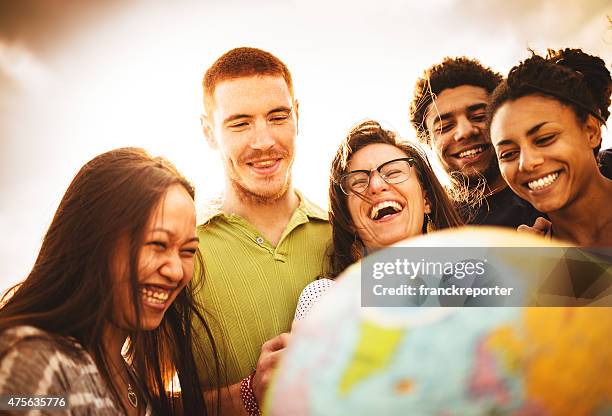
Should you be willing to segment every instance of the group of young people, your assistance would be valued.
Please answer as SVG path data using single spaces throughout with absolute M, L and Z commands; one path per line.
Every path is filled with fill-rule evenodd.
M 221 56 L 206 72 L 203 82 L 205 112 L 201 119 L 204 136 L 224 161 L 226 190 L 221 207 L 196 228 L 193 186 L 166 160 L 132 147 L 112 150 L 94 158 L 78 172 L 59 205 L 29 277 L 5 295 L 0 310 L 0 396 L 63 396 L 68 404 L 67 414 L 216 414 L 257 415 L 287 345 L 300 292 L 319 277 L 336 278 L 343 270 L 369 253 L 414 236 L 466 224 L 506 226 L 584 246 L 612 246 L 612 211 L 605 208 L 612 200 L 612 180 L 606 178 L 607 152 L 600 153 L 601 131 L 608 119 L 612 80 L 603 60 L 573 48 L 532 56 L 513 68 L 505 79 L 473 58 L 449 58 L 427 69 L 415 88 L 410 114 L 418 135 L 417 142 L 404 141 L 372 119 L 357 124 L 342 142 L 331 164 L 328 213 L 292 187 L 291 174 L 300 113 L 288 67 L 272 54 L 255 48 L 236 48 Z M 442 186 L 421 146 L 429 146 L 453 180 L 450 188 Z

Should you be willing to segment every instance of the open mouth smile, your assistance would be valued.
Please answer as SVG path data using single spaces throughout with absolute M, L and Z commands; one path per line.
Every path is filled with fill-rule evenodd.
M 157 309 L 163 309 L 169 298 L 172 290 L 159 287 L 160 286 L 148 285 L 141 285 L 140 290 L 141 298 L 144 304 L 153 307 Z
M 251 169 L 257 173 L 262 174 L 269 174 L 274 172 L 280 164 L 282 158 L 275 158 L 273 159 L 269 159 L 253 161 L 246 163 Z
M 369 212 L 369 218 L 374 221 L 378 221 L 400 213 L 404 209 L 403 205 L 396 201 L 389 200 L 380 202 L 373 205 Z
M 469 149 L 463 150 L 460 152 L 450 155 L 453 157 L 459 159 L 470 159 L 475 158 L 480 154 L 484 152 L 489 147 L 486 145 L 480 145 Z
M 539 178 L 528 182 L 523 185 L 526 186 L 531 190 L 534 191 L 539 191 L 547 188 L 553 184 L 557 180 L 559 176 L 561 171 L 558 171 L 551 173 Z

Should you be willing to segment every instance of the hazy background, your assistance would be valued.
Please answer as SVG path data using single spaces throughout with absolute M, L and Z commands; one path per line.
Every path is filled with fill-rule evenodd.
M 612 59 L 612 3 L 606 0 L 574 1 L 485 1 L 469 0 L 385 1 L 277 0 L 252 2 L 247 0 L 155 2 L 143 1 L 0 0 L 0 271 L 0 291 L 24 278 L 32 265 L 49 222 L 69 182 L 81 165 L 98 153 L 120 146 L 140 146 L 171 159 L 197 185 L 199 210 L 205 206 L 205 200 L 219 194 L 223 188 L 222 167 L 217 154 L 208 149 L 202 137 L 198 118 L 202 109 L 200 81 L 204 70 L 226 50 L 239 46 L 254 46 L 270 51 L 283 60 L 292 71 L 300 112 L 297 158 L 294 171 L 295 184 L 312 199 L 326 208 L 327 177 L 330 162 L 337 145 L 352 124 L 367 117 L 381 121 L 408 137 L 414 136 L 407 114 L 413 85 L 423 69 L 449 55 L 469 55 L 506 74 L 510 67 L 528 56 L 527 47 L 543 52 L 546 48 L 581 47 L 602 57 L 609 66 Z M 607 130 L 604 147 L 612 144 Z

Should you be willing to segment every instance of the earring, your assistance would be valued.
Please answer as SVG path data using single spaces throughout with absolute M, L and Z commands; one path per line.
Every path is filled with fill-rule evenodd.
M 434 226 L 430 216 L 427 212 L 426 217 L 426 229 L 427 233 L 429 233 L 435 231 L 435 226 Z

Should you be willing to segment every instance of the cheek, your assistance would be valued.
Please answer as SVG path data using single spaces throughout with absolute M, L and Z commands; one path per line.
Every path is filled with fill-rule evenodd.
M 145 246 L 141 252 L 138 264 L 138 280 L 141 281 L 154 271 L 156 267 L 156 261 L 157 257 L 155 253 L 149 248 Z
M 236 134 L 230 135 L 224 135 L 220 144 L 220 148 L 222 155 L 224 159 L 236 159 L 240 155 L 242 150 L 244 146 L 242 144 L 244 140 L 242 135 Z
M 195 262 L 192 258 L 192 260 L 186 260 L 183 264 L 183 269 L 184 277 L 182 283 L 181 283 L 183 287 L 187 285 L 192 279 L 194 274 L 195 268 Z
M 432 140 L 432 146 L 434 150 L 437 154 L 443 154 L 444 144 L 445 143 L 443 137 L 439 136 L 435 136 Z
M 518 168 L 518 161 L 515 160 L 515 161 L 499 163 L 498 161 L 499 168 L 503 178 L 508 182 L 512 182 Z
M 348 199 L 347 205 L 348 211 L 351 219 L 354 225 L 355 224 L 356 225 L 361 224 L 360 213 L 360 203 L 361 201 L 357 198 L 353 196 Z

